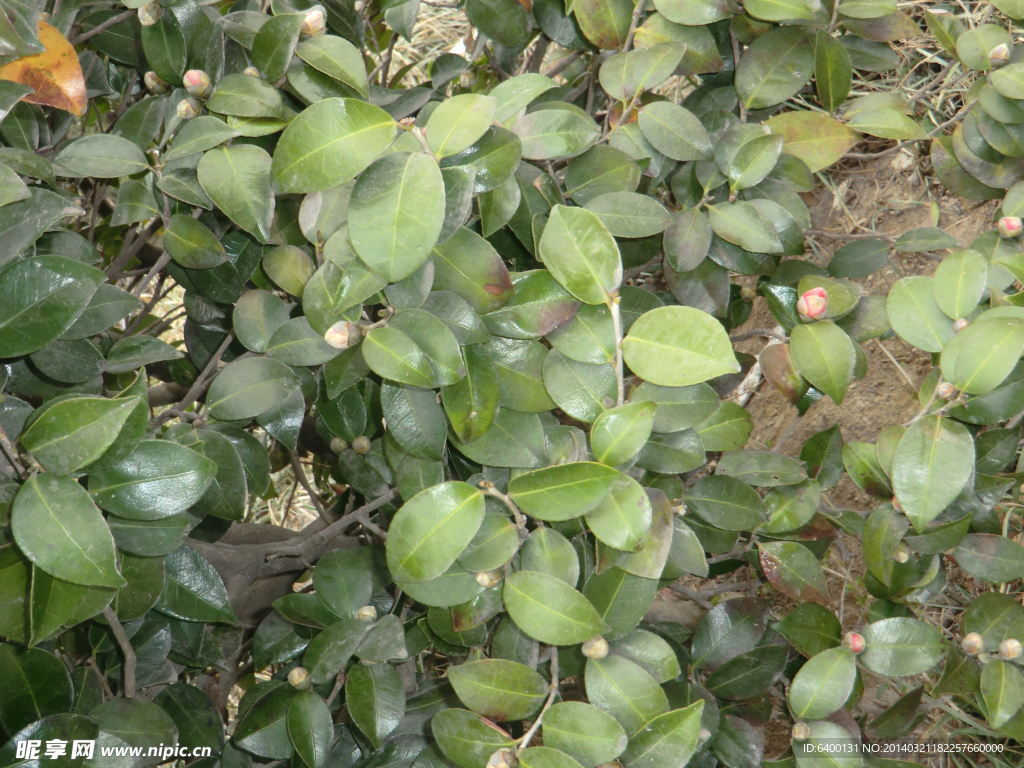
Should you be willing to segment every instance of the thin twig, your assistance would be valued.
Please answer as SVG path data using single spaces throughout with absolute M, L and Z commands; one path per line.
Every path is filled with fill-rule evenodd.
M 346 680 L 345 670 L 343 669 L 337 673 L 335 684 L 329 696 L 326 700 L 327 705 L 330 706 L 341 690 Z
M 329 526 L 333 521 L 326 511 L 321 501 L 309 482 L 299 460 L 297 453 L 290 452 L 291 465 L 296 479 L 300 485 L 304 488 L 325 525 Z
M 138 14 L 137 10 L 129 10 L 110 18 L 96 27 L 82 34 L 70 41 L 72 46 L 76 46 L 116 25 Z
M 879 232 L 875 233 L 862 233 L 854 234 L 830 232 L 831 231 L 816 229 L 806 229 L 803 234 L 815 237 L 822 237 L 827 239 L 838 240 L 882 239 L 890 244 L 896 240 L 894 236 L 884 233 Z
M 523 736 L 516 750 L 517 755 L 527 748 L 541 725 L 543 717 L 553 703 L 557 695 L 559 684 L 558 654 L 556 646 L 549 646 L 550 673 L 549 694 L 542 709 L 527 732 Z
M 196 401 L 205 391 L 209 384 L 212 373 L 216 368 L 221 358 L 234 339 L 234 332 L 229 332 L 217 350 L 197 378 L 183 400 L 175 407 L 183 412 Z M 160 426 L 172 416 L 165 411 L 155 418 L 151 425 L 155 428 Z
M 111 607 L 107 606 L 102 612 L 124 655 L 122 682 L 122 691 L 125 698 L 133 698 L 135 694 L 135 687 L 136 683 L 135 676 L 137 659 L 135 652 L 126 633 L 115 612 Z
M 730 336 L 730 340 L 734 342 L 739 342 L 761 336 L 767 336 L 784 342 L 787 338 L 785 334 L 773 330 L 758 328 Z
M 14 447 L 7 436 L 3 428 L 2 424 L 0 424 L 0 449 L 2 449 L 8 461 L 15 470 L 17 470 L 23 479 L 27 477 L 27 472 L 23 465 L 17 459 L 18 454 Z
M 366 529 L 372 532 L 383 540 L 387 541 L 387 532 L 371 521 L 366 513 L 360 513 L 356 515 L 356 517 L 359 523 Z
M 625 396 L 624 371 L 623 356 L 621 345 L 623 335 L 620 308 L 620 298 L 617 293 L 609 298 L 608 306 L 612 317 L 615 345 L 615 371 L 617 391 L 617 406 L 624 406 Z
M 327 527 L 313 534 L 297 544 L 282 547 L 269 555 L 267 559 L 273 559 L 289 557 L 299 557 L 311 550 L 315 549 L 341 533 L 353 522 L 386 504 L 398 495 L 397 489 L 391 489 L 380 497 L 345 515 Z
M 696 603 L 706 610 L 710 610 L 714 607 L 711 603 L 702 597 L 696 592 L 685 587 L 679 584 L 671 584 L 670 589 L 674 592 L 680 594 Z
M 524 540 L 527 538 L 528 534 L 526 526 L 526 518 L 518 507 L 507 494 L 503 493 L 496 488 L 488 481 L 481 481 L 479 486 L 485 493 L 501 500 L 513 514 L 514 519 L 520 538 Z
M 637 2 L 636 6 L 632 15 L 631 22 L 625 41 L 622 47 L 622 53 L 626 53 L 631 49 L 635 33 L 641 17 L 644 15 L 646 2 Z
M 579 52 L 574 52 L 562 58 L 551 67 L 548 71 L 544 73 L 547 77 L 552 78 L 556 77 L 575 62 L 580 56 Z
M 734 71 L 737 71 L 741 53 L 740 50 L 740 43 L 736 34 L 734 31 L 730 30 L 731 43 L 734 59 Z M 747 114 L 745 106 L 741 98 L 739 102 L 740 118 L 740 122 L 745 122 Z
M 170 261 L 171 257 L 169 253 L 164 251 L 156 262 L 149 271 L 135 287 L 131 294 L 138 298 L 149 284 L 167 265 Z
M 904 379 L 915 393 L 918 389 L 901 364 L 896 359 L 887 348 L 883 345 L 879 339 L 874 339 L 876 344 L 897 368 Z
M 163 219 L 159 216 L 154 218 L 144 230 L 131 241 L 130 245 L 126 245 L 106 270 L 107 278 L 112 282 L 120 277 L 124 268 L 130 261 L 144 246 L 162 225 Z

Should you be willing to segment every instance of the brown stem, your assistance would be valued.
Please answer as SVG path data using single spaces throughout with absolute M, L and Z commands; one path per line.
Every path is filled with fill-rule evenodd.
M 124 697 L 132 699 L 135 695 L 135 687 L 136 683 L 135 676 L 137 659 L 133 648 L 115 612 L 111 607 L 107 606 L 103 611 L 103 615 L 106 619 L 124 655 L 122 683 L 122 690 Z
M 290 459 L 293 472 L 297 481 L 305 490 L 325 525 L 329 526 L 332 522 L 319 497 L 310 484 L 308 479 L 300 463 L 298 455 L 294 452 L 290 452 Z
M 208 386 L 211 375 L 234 338 L 233 332 L 229 332 L 220 346 L 195 381 L 183 400 L 177 406 L 178 410 L 184 411 L 197 400 L 205 391 Z M 174 415 L 164 412 L 157 417 L 151 425 L 156 429 Z
M 345 515 L 325 528 L 313 534 L 296 544 L 286 544 L 270 555 L 268 559 L 300 557 L 306 553 L 317 548 L 336 536 L 340 535 L 350 524 L 359 520 L 359 516 L 365 516 L 386 504 L 398 495 L 397 489 L 391 489 L 380 497 Z
M 128 10 L 109 19 L 92 29 L 82 34 L 70 41 L 72 46 L 76 46 L 81 43 L 132 17 L 137 14 L 137 10 Z
M 18 454 L 14 447 L 8 438 L 1 424 L 0 427 L 0 446 L 8 461 L 19 473 L 24 480 L 28 476 L 25 468 L 17 459 Z
M 126 245 L 106 270 L 108 279 L 112 282 L 118 279 L 125 267 L 135 255 L 139 252 L 162 225 L 163 221 L 160 217 L 156 217 L 131 243 Z

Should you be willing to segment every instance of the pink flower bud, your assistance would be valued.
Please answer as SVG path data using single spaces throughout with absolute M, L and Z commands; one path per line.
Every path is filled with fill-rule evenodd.
M 960 318 L 955 321 L 953 325 L 953 329 L 955 333 L 959 333 L 965 329 L 970 325 L 970 321 L 964 318 Z
M 947 400 L 953 397 L 956 391 L 954 386 L 948 382 L 942 382 L 935 388 L 935 395 L 939 398 Z
M 797 303 L 797 310 L 800 315 L 812 319 L 816 319 L 824 315 L 827 309 L 828 298 L 824 288 L 818 287 L 806 291 L 800 298 Z
M 147 89 L 152 93 L 156 95 L 161 95 L 167 93 L 170 87 L 168 83 L 164 81 L 153 71 L 147 71 L 144 76 L 144 82 Z
M 963 650 L 970 655 L 976 655 L 984 649 L 984 641 L 982 636 L 976 632 L 971 632 L 964 637 L 962 641 Z
M 859 654 L 864 650 L 866 645 L 863 636 L 855 632 L 850 632 L 845 635 L 842 642 L 843 646 L 852 650 L 855 654 Z
M 195 98 L 187 98 L 178 103 L 176 113 L 178 118 L 184 120 L 189 120 L 199 115 L 201 109 L 201 105 Z
M 345 350 L 361 338 L 359 327 L 355 324 L 344 320 L 334 324 L 328 329 L 324 335 L 325 341 L 334 348 Z
M 1010 660 L 1016 659 L 1020 657 L 1022 652 L 1022 645 L 1016 638 L 1010 638 L 1002 641 L 999 647 L 1000 654 L 1003 659 Z
M 321 8 L 313 8 L 307 12 L 301 28 L 301 34 L 308 36 L 313 36 L 318 35 L 324 32 L 326 27 L 326 21 L 324 13 Z
M 996 228 L 1001 237 L 1006 238 L 1015 238 L 1021 235 L 1024 230 L 1024 223 L 1019 217 L 1013 216 L 1004 216 L 997 221 Z
M 156 2 L 153 2 L 138 8 L 138 17 L 142 26 L 151 26 L 156 24 L 162 16 L 163 11 L 161 6 Z
M 194 69 L 186 72 L 183 77 L 183 82 L 186 89 L 190 95 L 199 98 L 206 98 L 212 93 L 212 83 L 208 74 L 201 70 Z

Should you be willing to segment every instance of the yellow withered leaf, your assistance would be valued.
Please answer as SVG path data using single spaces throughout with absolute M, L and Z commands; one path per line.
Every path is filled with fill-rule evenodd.
M 46 50 L 41 53 L 25 56 L 0 67 L 0 79 L 17 82 L 32 88 L 35 92 L 24 97 L 24 101 L 65 110 L 77 115 L 84 115 L 87 107 L 85 80 L 76 52 L 68 40 L 56 28 L 40 20 L 38 31 L 39 38 Z

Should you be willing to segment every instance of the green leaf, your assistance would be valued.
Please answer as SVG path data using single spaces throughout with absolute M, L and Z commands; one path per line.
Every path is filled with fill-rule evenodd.
M 572 104 L 553 102 L 528 113 L 518 120 L 512 130 L 519 138 L 522 144 L 522 157 L 531 160 L 541 160 L 564 159 L 581 154 L 595 144 L 600 136 L 600 129 L 591 116 Z
M 837 405 L 842 403 L 849 385 L 853 378 L 856 359 L 856 350 L 848 335 L 829 319 L 793 328 L 791 338 L 791 352 L 793 362 L 800 374 L 819 390 L 830 396 Z
M 403 505 L 396 514 L 390 527 L 387 545 L 387 561 L 392 574 L 397 581 L 423 582 L 436 578 L 446 571 L 471 542 L 484 517 L 484 501 L 482 493 L 466 483 L 448 482 L 428 489 L 418 494 Z
M 264 23 L 253 39 L 251 54 L 252 61 L 268 82 L 276 82 L 283 77 L 294 55 L 305 17 L 302 13 L 278 13 Z
M 471 345 L 464 348 L 462 352 L 466 371 L 465 377 L 455 384 L 444 387 L 441 392 L 443 405 L 453 430 L 460 440 L 470 442 L 484 436 L 492 426 L 498 410 L 499 383 L 497 370 L 488 354 L 478 345 Z
M 285 721 L 288 727 L 288 736 L 296 753 L 309 768 L 322 768 L 331 749 L 331 743 L 334 739 L 334 725 L 331 721 L 331 711 L 322 698 L 308 690 L 296 694 L 289 706 Z
M 591 703 L 614 717 L 632 738 L 650 721 L 669 710 L 666 694 L 653 678 L 639 666 L 624 657 L 611 654 L 602 659 L 588 659 L 585 670 L 585 682 L 587 696 Z
M 454 335 L 445 324 L 433 315 L 421 309 L 403 309 L 393 316 L 389 323 L 389 329 L 404 333 L 425 355 L 434 377 L 441 386 L 447 386 L 460 380 L 465 374 L 464 366 L 458 342 Z
M 495 721 L 513 721 L 530 717 L 539 709 L 548 692 L 547 681 L 536 671 L 520 663 L 499 659 L 487 659 L 470 662 L 449 668 L 447 676 L 460 699 L 473 711 Z
M 813 657 L 825 650 L 839 645 L 842 629 L 839 621 L 829 609 L 814 603 L 805 603 L 799 605 L 780 622 L 773 623 L 772 628 L 784 636 L 797 651 L 807 657 Z
M 200 116 L 185 123 L 175 134 L 171 150 L 162 157 L 165 163 L 172 162 L 204 152 L 240 135 L 240 131 L 230 127 L 222 120 L 211 116 Z
M 231 363 L 219 373 L 212 383 L 207 393 L 206 402 L 212 415 L 221 420 L 230 421 L 253 418 L 278 406 L 299 386 L 299 380 L 291 368 L 279 361 L 262 357 L 241 360 Z
M 210 563 L 195 550 L 187 546 L 183 546 L 166 556 L 165 563 L 166 581 L 164 591 L 154 610 L 187 621 L 236 623 L 237 619 L 229 603 L 226 588 L 220 576 Z
M 355 99 L 331 98 L 313 104 L 292 121 L 282 134 L 274 153 L 272 170 L 277 189 L 283 193 L 324 191 L 338 186 L 357 176 L 380 156 L 396 136 L 397 126 L 394 120 L 380 108 Z M 302 44 L 299 48 L 312 44 L 312 40 Z
M 413 386 L 435 387 L 438 383 L 425 353 L 410 337 L 397 328 L 383 327 L 372 330 L 364 339 L 362 346 L 363 357 L 370 369 L 382 377 Z
M 634 629 L 644 616 L 653 602 L 658 584 L 656 580 L 636 576 L 618 567 L 612 567 L 589 577 L 583 591 L 585 596 L 597 610 L 601 618 L 608 626 L 607 637 L 613 639 L 626 635 Z
M 1024 676 L 1016 665 L 1000 660 L 994 660 L 984 666 L 981 675 L 980 690 L 988 712 L 988 720 L 991 725 L 997 728 L 1009 722 L 1024 705 Z
M 618 470 L 594 462 L 574 462 L 568 464 L 558 465 L 519 475 L 509 482 L 509 495 L 522 511 L 538 519 L 549 521 L 568 520 L 583 515 L 592 510 L 606 497 L 619 476 Z
M 234 745 L 255 755 L 269 759 L 288 759 L 292 757 L 293 747 L 288 733 L 287 716 L 291 699 L 298 694 L 293 687 L 286 683 L 272 681 L 255 690 L 244 714 L 240 716 L 232 741 Z
M 741 654 L 725 662 L 707 678 L 707 690 L 718 698 L 732 700 L 742 700 L 751 698 L 761 694 L 782 676 L 788 660 L 788 648 L 784 645 L 763 645 Z
M 869 135 L 898 140 L 920 140 L 926 137 L 924 129 L 910 117 L 894 109 L 882 108 L 879 109 L 860 111 L 848 119 L 848 125 L 853 129 Z
M 545 446 L 545 436 L 539 417 L 535 414 L 519 413 L 508 408 L 501 408 L 496 416 L 491 429 L 483 436 L 471 442 L 465 443 L 453 438 L 452 442 L 459 451 L 469 459 L 485 465 L 530 468 L 545 466 L 548 461 Z
M 509 302 L 515 292 L 507 268 L 494 248 L 479 235 L 466 228 L 460 228 L 450 239 L 434 248 L 432 258 L 435 268 L 435 289 L 449 290 L 461 297 L 479 314 L 483 315 L 500 308 Z
M 271 157 L 261 148 L 251 145 L 236 145 L 228 148 L 219 147 L 205 152 L 197 167 L 198 180 L 204 191 L 223 213 L 242 229 L 251 234 L 263 244 L 269 241 L 275 205 L 275 200 L 270 181 Z
M 445 100 L 432 112 L 425 129 L 428 144 L 439 158 L 455 155 L 467 149 L 481 139 L 490 127 L 495 118 L 498 101 L 492 96 L 486 96 L 479 94 L 461 94 Z
M 512 747 L 514 743 L 510 735 L 493 724 L 476 714 L 466 710 L 453 708 L 440 710 L 430 719 L 430 727 L 439 747 L 446 757 L 461 768 L 480 768 L 495 751 Z
M 524 632 L 542 642 L 555 645 L 566 645 L 579 643 L 603 633 L 605 626 L 593 605 L 581 594 L 556 577 L 541 573 L 528 571 L 521 571 L 509 575 L 505 580 L 503 596 L 509 615 Z
M 638 124 L 643 135 L 657 151 L 666 156 L 679 161 L 708 160 L 712 158 L 712 144 L 706 130 L 697 118 L 689 110 L 667 101 L 657 101 L 643 107 L 638 114 Z
M 101 271 L 74 260 L 55 256 L 38 256 L 8 265 L 0 274 L 0 289 L 8 298 L 0 309 L 0 355 L 6 358 L 19 357 L 41 349 L 65 333 L 85 310 L 105 277 Z
M 113 539 L 100 511 L 92 502 L 84 488 L 69 478 L 46 473 L 30 478 L 20 489 L 11 508 L 11 523 L 14 537 L 20 550 L 39 568 L 56 577 L 72 583 L 90 586 L 118 588 L 126 584 L 116 567 Z
M 814 55 L 804 29 L 798 26 L 774 28 L 759 37 L 748 47 L 739 61 L 736 73 L 736 92 L 747 109 L 762 109 L 781 103 L 793 95 L 808 82 L 814 70 Z
M 154 699 L 154 703 L 161 707 L 171 718 L 178 730 L 179 743 L 214 749 L 220 749 L 223 737 L 223 728 L 218 712 L 202 690 L 195 686 L 179 682 L 164 688 Z
M 1004 381 L 1013 369 L 1024 348 L 1024 320 L 1018 317 L 996 317 L 973 325 L 960 333 L 943 351 L 942 364 L 944 374 L 951 374 L 950 379 L 958 388 L 969 394 L 984 394 L 992 391 Z
M 622 268 L 617 245 L 609 232 L 596 215 L 584 209 L 556 205 L 553 209 L 539 244 L 540 256 L 556 280 L 577 298 L 589 304 L 607 303 L 610 294 L 618 288 L 621 281 Z
M 315 69 L 355 89 L 364 98 L 368 96 L 368 87 L 366 67 L 359 49 L 346 39 L 332 35 L 321 35 L 304 40 L 296 47 L 295 54 Z
M 847 126 L 831 117 L 812 112 L 790 111 L 771 118 L 764 123 L 773 133 L 784 136 L 783 152 L 801 159 L 808 167 L 811 172 L 823 170 L 841 158 L 858 140 L 858 134 Z
M 718 322 L 705 313 L 693 308 L 673 306 L 654 309 L 644 314 L 635 322 L 621 345 L 626 363 L 635 374 L 659 386 L 684 386 L 699 383 L 723 374 L 737 372 L 739 368 L 726 332 Z
M 621 755 L 626 748 L 628 741 L 626 734 L 615 718 L 590 704 L 569 701 L 555 704 L 544 714 L 542 734 L 546 745 L 566 753 L 587 768 L 592 768 L 611 761 Z
M 497 85 L 491 90 L 490 95 L 496 99 L 497 103 L 495 119 L 508 127 L 508 123 L 539 96 L 555 87 L 555 83 L 548 77 L 533 73 L 525 73 L 511 78 Z
M 945 344 L 954 334 L 952 320 L 942 312 L 935 298 L 933 279 L 928 277 L 912 276 L 897 281 L 890 290 L 887 299 L 887 312 L 893 328 L 905 341 L 926 352 L 941 352 Z
M 240 117 L 284 117 L 286 113 L 280 93 L 269 83 L 259 78 L 242 74 L 229 74 L 219 81 L 212 97 L 207 101 L 206 106 L 211 112 Z
M 852 68 L 849 54 L 844 46 L 830 34 L 819 28 L 816 33 L 814 56 L 815 85 L 819 103 L 829 112 L 835 112 L 845 101 L 849 93 L 852 82 Z
M 104 134 L 98 134 L 79 139 L 66 145 L 54 159 L 55 163 L 77 175 L 101 178 L 114 178 L 133 175 L 149 170 L 149 166 L 141 149 L 134 143 L 123 137 Z
M 353 721 L 376 748 L 380 747 L 386 737 L 397 727 L 405 712 L 406 700 L 403 683 L 395 667 L 388 664 L 378 663 L 374 664 L 356 664 L 349 670 L 345 687 L 346 704 Z
M 701 717 L 705 702 L 698 701 L 685 708 L 674 710 L 658 716 L 647 723 L 630 738 L 628 747 L 622 757 L 622 763 L 630 768 L 666 768 L 677 765 L 681 762 L 685 765 L 696 751 L 701 723 Z
M 826 650 L 815 655 L 803 666 L 794 678 L 789 693 L 789 704 L 794 716 L 802 720 L 815 720 L 824 719 L 843 706 L 853 690 L 857 673 L 854 653 L 843 646 Z
M 708 211 L 712 228 L 717 235 L 723 239 L 751 252 L 768 253 L 780 253 L 784 248 L 771 222 L 764 218 L 752 204 L 745 202 L 721 203 L 709 206 Z
M 115 440 L 133 410 L 139 402 L 138 398 L 119 399 L 83 396 L 71 396 L 66 399 L 53 402 L 46 407 L 37 411 L 21 438 L 22 444 L 46 470 L 59 474 L 66 474 L 82 468 L 99 458 Z
M 11 644 L 5 643 L 0 646 L 0 723 L 8 733 L 15 734 L 33 722 L 71 709 L 74 693 L 71 679 L 66 668 L 54 654 L 38 649 L 21 649 Z
M 910 426 L 897 445 L 892 468 L 893 490 L 904 512 L 919 533 L 954 500 L 969 480 L 974 468 L 975 451 L 973 442 L 967 428 L 954 421 L 936 415 L 923 417 Z
M 315 366 L 326 362 L 339 354 L 339 350 L 327 343 L 321 334 L 315 333 L 306 317 L 296 317 L 286 322 L 277 329 L 269 341 L 266 352 L 267 356 L 291 366 Z
M 939 662 L 946 648 L 946 642 L 939 630 L 917 619 L 897 617 L 883 620 L 869 624 L 862 632 L 866 645 L 865 649 L 857 658 L 870 671 L 889 676 L 912 676 L 926 671 Z
M 807 474 L 802 462 L 772 451 L 744 450 L 725 453 L 720 457 L 716 471 L 720 475 L 728 475 L 755 486 L 784 486 L 798 483 L 806 479 Z
M 396 282 L 413 273 L 429 256 L 439 236 L 444 218 L 444 184 L 439 168 L 431 158 L 422 154 L 396 152 L 377 160 L 360 175 L 353 190 L 349 211 L 350 237 L 357 252 L 367 264 L 390 282 Z
M 129 457 L 115 466 L 89 474 L 89 492 L 94 502 L 107 511 L 125 518 L 136 520 L 156 520 L 176 515 L 186 510 L 199 500 L 214 478 L 217 468 L 213 461 L 186 447 L 166 440 L 145 440 L 139 444 Z
M 319 560 L 313 571 L 313 584 L 318 598 L 336 615 L 348 619 L 356 618 L 357 611 L 368 603 L 374 588 L 372 575 L 365 559 L 352 550 L 339 549 L 329 552 Z
M 163 243 L 167 251 L 178 264 L 190 269 L 209 269 L 229 261 L 229 256 L 220 241 L 205 225 L 189 216 L 178 214 L 172 216 L 169 225 L 165 228 Z
M 591 443 L 595 458 L 601 463 L 611 466 L 623 464 L 635 456 L 649 439 L 654 422 L 656 403 L 642 400 L 604 411 L 594 422 L 591 431 Z
M 606 193 L 592 198 L 586 203 L 586 209 L 596 214 L 611 234 L 617 237 L 634 238 L 646 237 L 662 233 L 667 227 L 671 220 L 669 212 L 660 202 L 649 196 L 627 191 Z
M 753 488 L 738 479 L 721 475 L 716 475 L 702 478 L 689 490 L 684 498 L 686 506 L 707 522 L 723 530 L 750 530 L 764 522 L 764 503 Z
M 966 535 L 952 552 L 960 568 L 973 578 L 995 584 L 1012 581 L 1024 576 L 1024 547 L 1008 538 L 996 534 L 972 533 Z
M 777 590 L 794 599 L 803 602 L 828 603 L 828 590 L 824 574 L 817 560 L 807 547 L 795 542 L 768 542 L 759 545 L 759 560 L 768 580 Z
M 441 461 L 447 437 L 447 426 L 444 411 L 438 401 L 434 390 L 403 385 L 397 386 L 385 381 L 381 388 L 381 404 L 388 431 L 402 447 L 413 457 Z
M 764 601 L 748 598 L 727 600 L 715 606 L 702 619 L 694 631 L 691 654 L 693 668 L 715 670 L 727 661 L 754 648 L 764 633 L 767 621 L 767 606 Z
M 236 338 L 249 350 L 258 353 L 265 352 L 270 339 L 277 330 L 289 320 L 289 308 L 283 300 L 268 291 L 256 289 L 246 292 L 236 302 L 232 316 L 232 325 Z

